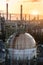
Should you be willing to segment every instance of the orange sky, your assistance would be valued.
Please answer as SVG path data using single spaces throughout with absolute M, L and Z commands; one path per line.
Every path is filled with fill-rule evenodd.
M 8 0 L 9 8 L 9 13 L 20 13 L 20 6 L 22 3 L 23 7 L 23 14 L 33 14 L 33 12 L 38 12 L 39 15 L 43 15 L 43 0 Z M 3 11 L 6 12 L 6 0 L 0 0 L 0 9 L 2 13 Z

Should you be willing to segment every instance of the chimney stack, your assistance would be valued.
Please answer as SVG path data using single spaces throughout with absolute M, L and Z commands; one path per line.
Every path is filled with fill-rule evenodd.
M 6 20 L 8 20 L 8 3 L 6 3 Z
M 21 11 L 20 16 L 20 20 L 22 20 L 22 4 L 21 6 Z
M 11 13 L 9 18 L 10 18 L 11 21 Z
M 26 20 L 26 13 L 25 15 L 25 22 Z
M 30 20 L 30 13 L 29 15 L 29 22 Z
M 39 20 L 39 15 L 37 15 L 37 20 Z

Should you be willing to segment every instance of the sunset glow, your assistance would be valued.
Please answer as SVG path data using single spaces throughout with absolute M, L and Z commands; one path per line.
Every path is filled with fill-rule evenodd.
M 30 13 L 35 16 L 40 14 L 39 13 L 37 10 L 36 10 L 34 10 Z
M 5 14 L 6 12 L 6 5 L 7 1 L 9 6 L 8 8 L 8 11 L 9 13 L 20 14 L 20 6 L 22 3 L 23 7 L 23 14 L 31 14 L 35 15 L 40 14 L 38 15 L 43 15 L 43 0 L 0 0 L 0 11 L 4 12 Z M 35 12 L 35 10 L 36 10 L 36 11 Z

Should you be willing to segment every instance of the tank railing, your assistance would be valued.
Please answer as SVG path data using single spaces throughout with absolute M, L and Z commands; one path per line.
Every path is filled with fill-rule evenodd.
M 18 60 L 16 56 L 15 60 L 14 57 L 12 60 L 11 56 L 8 61 L 7 59 L 5 65 L 37 65 L 37 60 L 34 56 L 34 58 L 29 60 L 28 57 L 25 59 L 24 58 L 22 59 L 21 60 L 20 56 Z M 12 54 L 13 56 L 15 55 L 13 54 Z
M 19 57 L 19 59 L 17 59 L 17 57 L 12 59 L 12 58 L 10 58 L 11 61 L 9 61 L 9 63 L 10 65 L 37 65 L 37 62 L 36 62 L 37 61 L 35 57 L 32 59 L 29 60 L 28 57 L 25 60 L 24 58 L 22 59 Z M 14 56 L 14 54 L 12 54 L 12 57 Z M 15 54 L 16 55 L 16 54 Z
M 14 60 L 12 60 L 12 64 L 10 65 L 28 65 L 29 60 L 28 59 L 26 60 L 21 60 L 20 57 L 18 61 L 17 58 Z M 28 60 L 28 61 L 27 62 L 27 60 Z

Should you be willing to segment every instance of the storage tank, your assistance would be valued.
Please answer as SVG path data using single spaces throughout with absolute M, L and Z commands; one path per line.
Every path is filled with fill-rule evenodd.
M 10 45 L 9 46 L 9 50 L 10 58 L 15 60 L 16 58 L 17 60 L 22 59 L 20 60 L 27 59 L 27 57 L 29 61 L 31 59 L 35 56 L 36 58 L 36 42 L 32 36 L 28 33 L 21 33 L 23 34 L 18 34 L 20 35 L 14 38 L 12 39 L 14 39 L 12 44 Z M 11 45 L 12 45 L 12 46 L 11 47 Z

